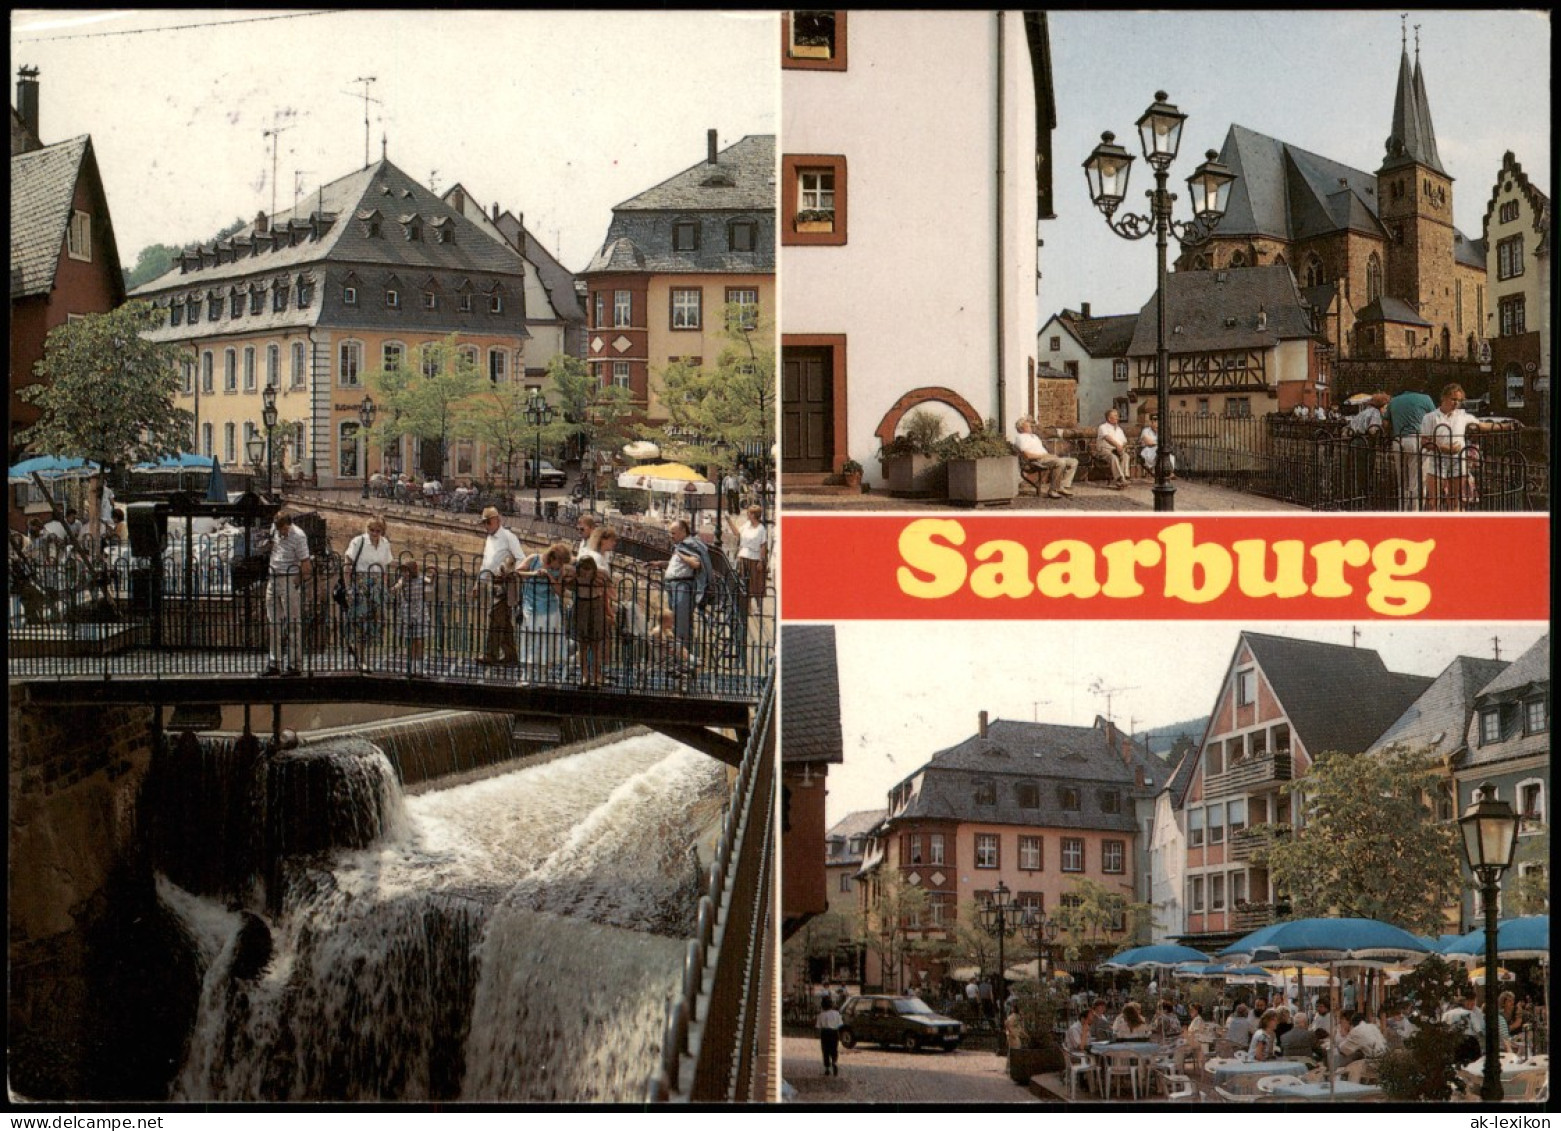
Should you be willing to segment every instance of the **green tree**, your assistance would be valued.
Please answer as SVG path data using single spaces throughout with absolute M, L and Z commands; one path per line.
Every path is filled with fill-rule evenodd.
M 548 378 L 557 395 L 564 423 L 565 435 L 580 434 L 586 454 L 583 466 L 594 495 L 594 453 L 614 454 L 635 436 L 635 412 L 631 389 L 614 385 L 602 385 L 593 377 L 583 360 L 559 353 L 548 362 Z
M 40 420 L 17 436 L 18 442 L 37 453 L 93 460 L 109 471 L 129 463 L 150 460 L 181 449 L 194 422 L 190 412 L 174 407 L 180 384 L 175 345 L 148 340 L 144 333 L 161 325 L 163 314 L 146 302 L 129 302 L 109 313 L 82 316 L 54 328 L 46 338 L 44 354 L 34 371 L 42 383 L 23 387 L 18 395 L 41 410 Z M 96 545 L 101 507 L 101 478 L 94 477 L 88 512 L 89 536 Z
M 513 382 L 489 384 L 458 405 L 455 434 L 479 441 L 486 445 L 491 463 L 501 468 L 506 486 L 512 489 L 520 483 L 519 474 L 535 443 L 536 431 L 527 424 L 525 415 L 529 396 L 528 390 Z
M 908 935 L 907 930 L 924 921 L 929 900 L 926 891 L 903 880 L 897 872 L 884 868 L 879 873 L 872 899 L 867 904 L 861 923 L 865 944 L 879 957 L 881 977 L 886 987 L 897 991 L 901 989 L 902 967 L 907 957 L 929 949 L 919 937 Z
M 726 341 L 714 366 L 674 362 L 659 374 L 659 396 L 670 423 L 662 431 L 662 442 L 686 462 L 706 466 L 716 479 L 735 467 L 744 449 L 756 448 L 767 455 L 774 442 L 775 355 L 769 322 L 753 319 L 748 308 L 730 305 L 726 309 Z
M 944 946 L 951 967 L 973 966 L 985 973 L 996 972 L 997 951 L 996 939 L 982 928 L 980 920 L 980 903 L 972 899 L 959 908 L 953 927 Z M 1016 935 L 1016 942 L 1008 944 L 1008 956 L 1011 963 L 1018 955 L 1013 945 L 1024 946 Z
M 1151 905 L 1133 901 L 1102 883 L 1083 877 L 1076 877 L 1051 916 L 1059 926 L 1058 942 L 1067 961 L 1077 961 L 1085 948 L 1099 949 L 1119 944 L 1131 946 L 1148 939 L 1153 922 Z
M 832 906 L 826 912 L 811 919 L 783 945 L 787 969 L 795 984 L 807 985 L 810 967 L 816 960 L 828 960 L 841 971 L 849 971 L 849 976 L 855 976 L 855 949 L 862 941 L 861 916 L 854 904 Z
M 1424 750 L 1397 748 L 1371 757 L 1322 753 L 1302 779 L 1285 784 L 1285 793 L 1298 795 L 1306 819 L 1301 827 L 1264 826 L 1272 838 L 1264 854 L 1277 893 L 1289 899 L 1293 916 L 1357 916 L 1385 921 L 1419 934 L 1434 934 L 1443 927 L 1443 909 L 1457 898 L 1460 883 L 1458 834 L 1454 823 L 1437 821 L 1430 799 L 1435 796 L 1443 773 Z
M 484 389 L 485 379 L 475 359 L 462 349 L 454 333 L 441 342 L 424 344 L 418 356 L 403 356 L 396 368 L 380 368 L 366 374 L 366 382 L 380 397 L 372 440 L 381 446 L 407 435 L 437 443 L 441 470 L 446 466 L 450 439 L 461 434 L 458 426 L 469 419 L 467 404 Z
M 1548 878 L 1549 836 L 1547 827 L 1541 835 L 1523 838 L 1515 854 L 1511 880 L 1506 885 L 1510 890 L 1510 914 L 1517 916 L 1549 914 L 1549 883 Z M 1520 872 L 1520 866 L 1532 862 L 1547 865 Z

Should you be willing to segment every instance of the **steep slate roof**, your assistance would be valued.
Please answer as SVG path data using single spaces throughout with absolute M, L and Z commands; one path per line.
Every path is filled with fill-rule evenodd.
M 1200 758 L 1200 746 L 1195 742 L 1185 753 L 1171 774 L 1168 787 L 1172 806 L 1177 809 L 1183 808 Z
M 1416 58 L 1412 71 L 1406 45 L 1402 53 L 1395 98 L 1392 128 L 1387 144 L 1387 157 L 1384 162 L 1384 169 L 1414 161 L 1447 175 L 1439 160 L 1429 106 L 1418 56 L 1418 40 Z
M 1207 270 L 1173 272 L 1167 278 L 1167 309 L 1168 347 L 1173 354 L 1275 347 L 1280 341 L 1312 337 L 1315 332 L 1289 267 L 1279 264 L 1217 271 Z M 1156 297 L 1152 295 L 1142 309 L 1127 354 L 1131 356 L 1153 356 L 1156 352 Z M 1266 315 L 1266 328 L 1259 330 L 1257 325 L 1260 306 Z M 1235 318 L 1235 326 L 1226 325 L 1227 318 Z
M 1239 178 L 1232 184 L 1227 210 L 1217 230 L 1220 236 L 1267 236 L 1293 241 L 1336 230 L 1357 230 L 1386 239 L 1386 233 L 1377 217 L 1375 176 L 1233 123 L 1225 138 L 1219 158 Z
M 1124 357 L 1140 317 L 1139 313 L 1085 318 L 1079 313 L 1066 309 L 1057 317 L 1074 335 L 1091 358 Z
M 1436 758 L 1446 758 L 1463 747 L 1477 692 L 1510 665 L 1504 661 L 1458 656 L 1453 661 L 1376 741 L 1368 752 L 1379 753 L 1396 744 L 1427 748 Z
M 1351 754 L 1364 752 L 1432 682 L 1430 678 L 1390 672 L 1376 651 L 1244 631 L 1242 635 L 1310 758 L 1329 750 Z
M 1479 690 L 1480 699 L 1498 698 L 1523 690 L 1534 684 L 1548 684 L 1550 680 L 1550 637 L 1548 633 Z
M 582 274 L 615 271 L 666 273 L 769 273 L 775 271 L 775 139 L 773 135 L 749 135 L 717 154 L 717 162 L 703 161 L 616 206 L 604 243 Z M 728 250 L 723 220 L 752 219 L 759 224 L 753 252 Z M 684 215 L 704 222 L 698 248 L 679 252 L 673 249 L 673 222 Z
M 231 261 L 184 272 L 176 264 L 162 276 L 136 289 L 135 296 L 146 296 L 178 289 L 197 290 L 255 275 L 327 261 L 388 266 L 405 273 L 401 279 L 410 289 L 419 270 L 463 271 L 517 275 L 524 271 L 517 252 L 489 237 L 480 227 L 384 158 L 369 167 L 353 172 L 301 198 L 295 208 L 280 211 L 270 218 L 271 231 L 285 230 L 290 220 L 307 227 L 312 216 L 321 213 L 334 218 L 319 239 L 304 239 L 295 245 L 254 252 Z M 416 213 L 425 227 L 423 238 L 415 242 L 405 238 L 400 218 Z M 443 217 L 451 221 L 454 241 L 444 244 L 433 238 L 432 222 Z M 363 218 L 376 210 L 381 215 L 381 237 L 368 237 Z M 234 243 L 253 239 L 257 230 L 252 222 L 231 238 Z
M 1427 327 L 1431 325 L 1411 306 L 1403 300 L 1389 296 L 1383 295 L 1360 309 L 1356 314 L 1357 321 L 1366 322 L 1386 322 Z
M 536 268 L 538 276 L 557 317 L 565 321 L 584 321 L 585 314 L 575 290 L 574 277 L 510 211 L 504 210 L 495 221 L 476 204 L 477 197 L 459 181 L 439 195 L 447 203 L 457 194 L 474 204 L 473 213 L 457 209 L 491 238 L 516 249 Z M 534 317 L 543 317 L 542 312 L 531 312 Z
M 838 839 L 845 842 L 845 846 L 839 854 L 831 859 L 833 863 L 845 863 L 860 859 L 860 855 L 853 857 L 849 850 L 849 839 L 856 837 L 864 837 L 869 833 L 885 818 L 887 811 L 883 809 L 873 809 L 852 812 L 844 817 L 827 831 L 826 840 Z
M 1040 827 L 1079 828 L 1132 832 L 1136 829 L 1130 798 L 1136 793 L 1133 767 L 1124 761 L 1119 749 L 1110 748 L 1105 728 L 1016 722 L 998 719 L 990 722 L 986 737 L 976 735 L 938 753 L 915 776 L 921 780 L 909 803 L 891 819 L 942 819 Z M 1039 808 L 1021 808 L 1016 787 L 1022 782 L 1038 784 Z M 991 778 L 996 786 L 996 804 L 976 805 L 976 780 Z M 1064 812 L 1058 792 L 1066 784 L 1080 789 L 1081 811 Z M 1102 809 L 1100 793 L 1104 787 L 1119 792 L 1119 812 L 1109 814 Z M 1164 776 L 1163 763 L 1149 755 L 1160 774 Z
M 48 293 L 54 286 L 55 274 L 70 219 L 76 185 L 92 149 L 88 134 L 11 157 L 10 253 L 11 300 Z
M 817 763 L 839 764 L 843 761 L 839 679 L 833 626 L 786 625 L 782 633 L 782 693 L 780 701 L 782 762 L 786 764 Z
M 1484 239 L 1470 239 L 1454 228 L 1454 258 L 1457 263 L 1483 270 L 1486 266 L 1488 246 Z
M 1550 680 L 1550 638 L 1548 633 L 1481 689 L 1476 698 L 1476 711 L 1500 705 L 1504 716 L 1511 722 L 1511 705 L 1529 697 L 1535 688 L 1544 688 L 1547 694 Z M 1471 722 L 1468 749 L 1459 769 L 1488 765 L 1514 759 L 1549 754 L 1552 734 L 1549 729 L 1536 733 L 1525 733 L 1522 725 L 1504 724 L 1504 735 L 1498 742 L 1476 742 L 1478 722 Z

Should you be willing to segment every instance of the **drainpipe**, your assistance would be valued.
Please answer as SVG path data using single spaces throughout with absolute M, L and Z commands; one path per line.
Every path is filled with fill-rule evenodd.
M 1004 185 L 1005 177 L 1004 156 L 1005 30 L 1004 13 L 999 11 L 995 13 L 997 24 L 996 99 L 996 121 L 995 130 L 996 152 L 995 180 L 996 212 L 994 262 L 996 278 L 996 419 L 1000 430 L 1006 428 L 1006 395 L 1004 365 L 1006 347 L 1004 265 L 1005 231 L 1004 214 L 1005 202 Z
M 308 462 L 312 462 L 314 467 L 313 486 L 317 489 L 319 485 L 320 471 L 318 435 L 315 428 L 316 420 L 316 413 L 314 404 L 315 388 L 314 362 L 316 357 L 316 344 L 314 338 L 314 326 L 307 326 L 305 333 L 309 346 L 307 374 L 309 379 L 306 389 L 309 412 L 307 431 L 310 435 L 309 449 L 311 453 L 307 462 L 303 459 L 297 459 L 300 475 L 308 468 Z M 327 409 L 327 422 L 330 418 L 328 404 Z M 329 426 L 327 426 L 327 437 L 329 437 Z

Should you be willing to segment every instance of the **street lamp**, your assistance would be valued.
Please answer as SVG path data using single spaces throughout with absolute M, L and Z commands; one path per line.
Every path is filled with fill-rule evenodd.
M 1005 960 L 1005 940 L 1014 935 L 1024 917 L 1023 909 L 1012 902 L 1011 893 L 1000 879 L 991 895 L 980 908 L 979 915 L 982 928 L 996 940 L 998 949 L 998 982 L 995 996 L 999 1014 L 1006 999 Z
M 263 408 L 262 419 L 265 431 L 266 485 L 268 496 L 273 489 L 274 457 L 273 438 L 278 419 L 278 413 L 276 405 L 277 390 L 275 385 L 269 384 L 262 391 Z
M 1060 932 L 1060 923 L 1053 919 L 1039 914 L 1025 916 L 1022 924 L 1026 939 L 1037 952 L 1037 961 L 1038 973 L 1048 973 L 1052 949 Z
M 1512 864 L 1519 820 L 1509 803 L 1497 799 L 1494 785 L 1485 781 L 1477 790 L 1474 801 L 1459 819 L 1468 865 L 1479 882 L 1484 909 L 1485 957 L 1484 1068 L 1481 1098 L 1486 1101 L 1499 1101 L 1503 1098 L 1498 1047 L 1497 972 L 1498 899 L 1501 876 Z
M 359 417 L 363 447 L 363 489 L 362 496 L 365 501 L 369 498 L 369 470 L 368 465 L 369 443 L 369 433 L 375 418 L 377 408 L 370 394 L 366 394 L 359 406 Z
M 1114 233 L 1135 241 L 1155 232 L 1157 253 L 1157 378 L 1158 442 L 1156 446 L 1154 511 L 1174 511 L 1175 488 L 1169 482 L 1172 457 L 1168 397 L 1168 353 L 1166 343 L 1167 234 L 1174 234 L 1183 247 L 1196 247 L 1208 241 L 1225 212 L 1235 174 L 1218 162 L 1215 150 L 1207 151 L 1205 160 L 1188 180 L 1194 216 L 1188 223 L 1172 219 L 1172 205 L 1177 197 L 1166 190 L 1169 167 L 1176 157 L 1185 116 L 1165 100 L 1169 96 L 1161 90 L 1137 123 L 1144 155 L 1154 171 L 1155 188 L 1147 192 L 1151 213 L 1114 215 L 1125 197 L 1133 156 L 1115 142 L 1115 135 L 1108 131 L 1084 164 L 1091 199 Z
M 541 483 L 540 469 L 542 444 L 542 429 L 551 422 L 554 416 L 554 410 L 547 402 L 540 386 L 529 386 L 530 395 L 525 410 L 526 421 L 537 429 L 536 451 L 532 469 L 535 489 L 535 514 L 540 519 L 542 512 Z
M 267 440 L 257 431 L 253 431 L 246 442 L 246 448 L 255 479 L 259 478 L 261 467 L 266 454 Z

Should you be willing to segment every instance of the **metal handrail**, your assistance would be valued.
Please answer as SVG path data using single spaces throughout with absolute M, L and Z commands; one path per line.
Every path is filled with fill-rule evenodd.
M 669 1002 L 660 1068 L 647 1080 L 646 1102 L 739 1101 L 750 1099 L 748 1081 L 763 1038 L 757 1026 L 759 996 L 766 992 L 762 971 L 769 956 L 775 791 L 773 722 L 775 687 L 773 672 L 765 683 L 731 794 L 731 800 L 708 874 L 710 879 L 699 905 L 694 937 L 688 942 L 681 991 Z

